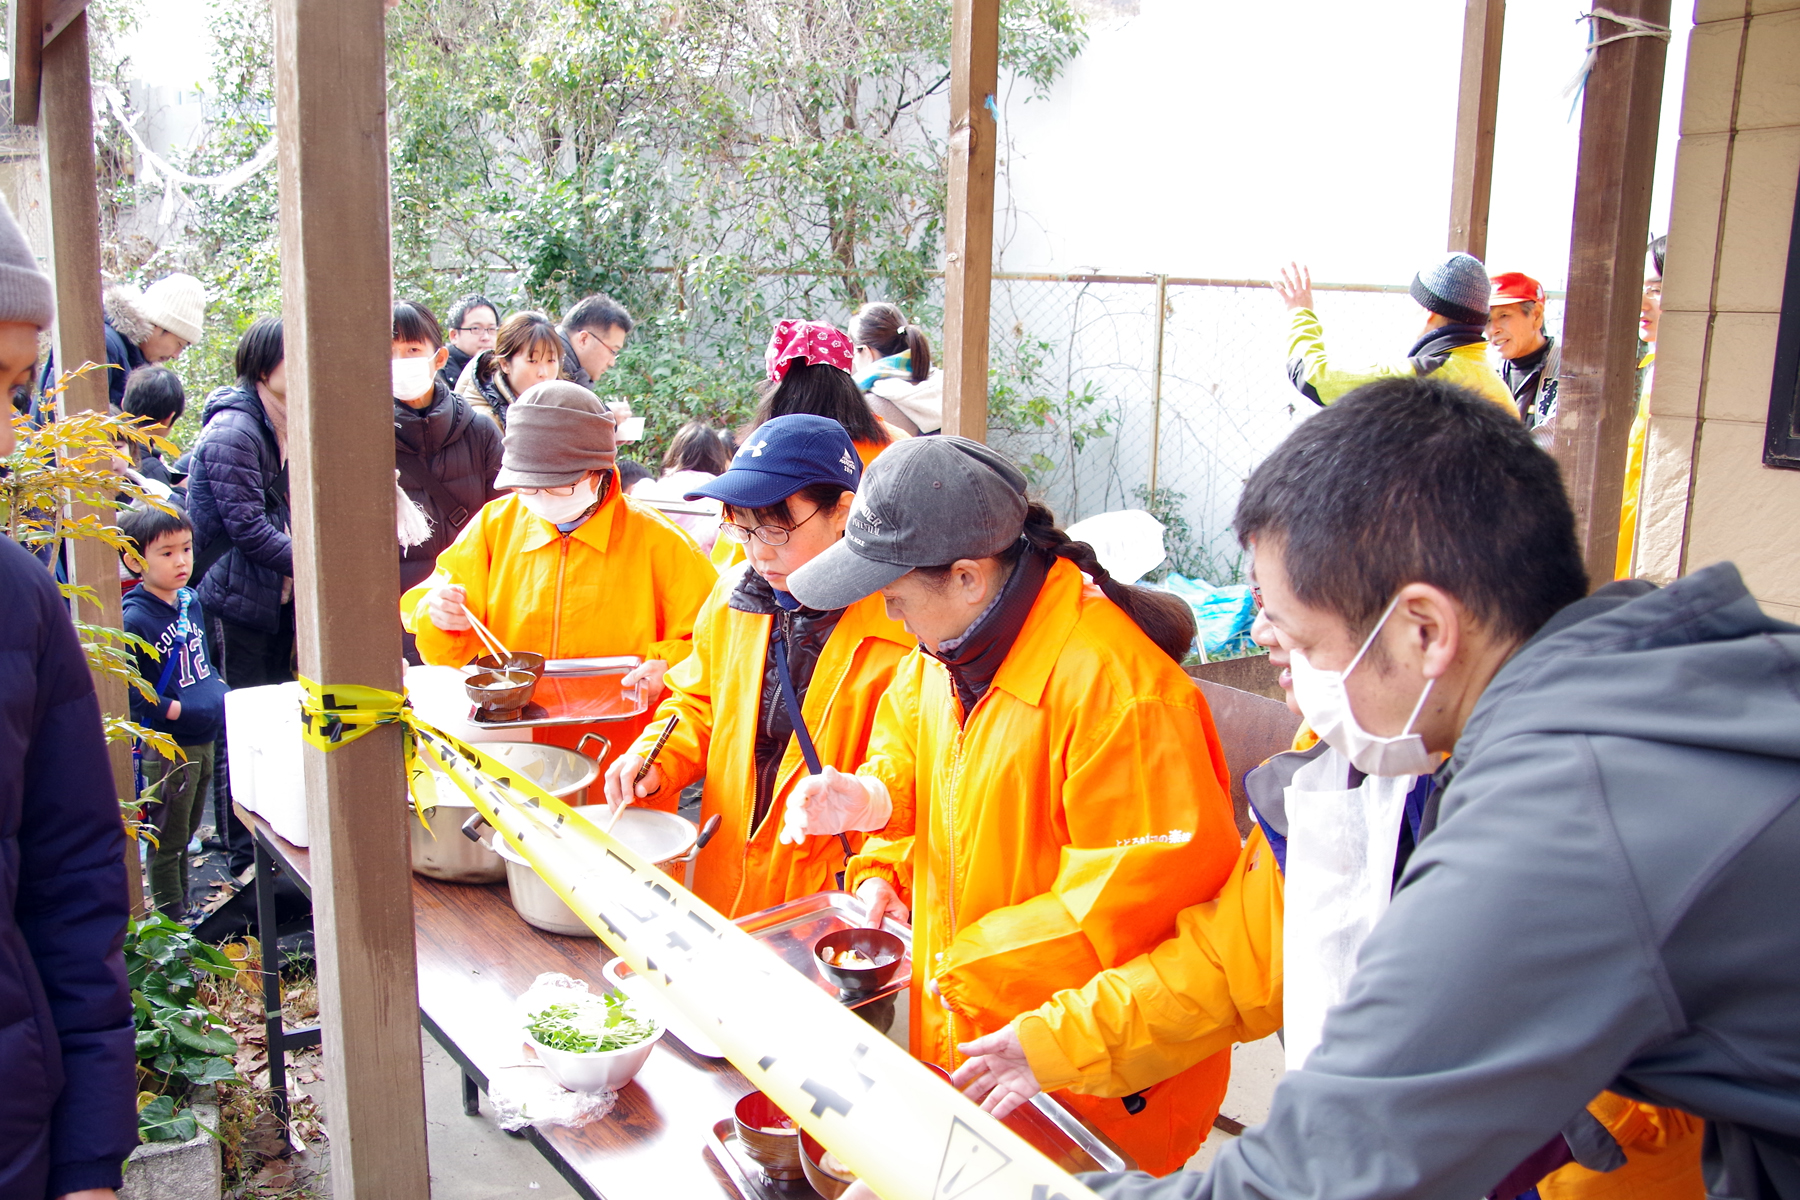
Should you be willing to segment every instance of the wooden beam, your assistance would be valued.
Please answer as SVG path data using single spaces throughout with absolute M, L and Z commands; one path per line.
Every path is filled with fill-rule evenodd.
M 402 688 L 392 420 L 387 396 L 390 357 L 391 283 L 383 5 L 372 0 L 275 0 L 274 14 L 283 298 L 299 669 L 321 685 L 363 685 L 396 692 Z M 389 725 L 327 755 L 309 746 L 304 756 L 320 990 L 333 1193 L 342 1200 L 426 1200 L 429 1193 L 415 960 L 408 821 L 399 726 Z
M 8 39 L 14 124 L 23 126 L 36 124 L 39 119 L 43 37 L 33 32 L 42 28 L 45 0 L 11 0 L 8 15 Z
M 101 292 L 100 227 L 95 168 L 86 16 L 80 13 L 43 52 L 40 145 L 47 199 L 44 210 L 49 224 L 51 259 L 57 310 L 53 346 L 59 370 L 70 371 L 87 363 L 106 364 Z M 68 541 L 70 582 L 92 588 L 99 605 L 81 605 L 80 619 L 113 629 L 122 628 L 119 562 L 115 550 L 92 538 Z M 72 383 L 59 399 L 63 413 L 109 411 L 109 383 L 106 370 L 97 370 Z M 111 742 L 108 750 L 118 797 L 135 798 L 135 775 L 129 743 Z M 95 684 L 102 711 L 110 717 L 128 717 L 128 701 L 124 683 L 107 674 L 95 673 Z M 144 903 L 135 841 L 126 850 L 133 913 L 142 913 Z M 110 525 L 117 517 L 113 510 L 72 503 L 69 517 L 93 516 Z
M 1558 405 L 1552 451 L 1560 462 L 1573 505 L 1591 586 L 1598 587 L 1613 580 L 1627 442 L 1636 404 L 1637 332 L 1667 45 L 1655 37 L 1633 37 L 1600 47 L 1583 99 Z M 1668 26 L 1671 0 L 1621 0 L 1610 7 L 1617 14 Z M 1601 19 L 1596 34 L 1601 39 L 1623 32 L 1617 24 Z
M 1447 250 L 1465 252 L 1485 261 L 1486 255 L 1505 7 L 1505 0 L 1466 0 L 1448 241 Z
M 946 221 L 943 432 L 985 441 L 987 428 L 989 329 L 997 127 L 994 107 L 997 88 L 1000 0 L 952 0 L 951 123 Z
M 84 13 L 90 0 L 37 0 L 43 10 L 43 42 L 47 44 L 58 36 L 75 18 Z

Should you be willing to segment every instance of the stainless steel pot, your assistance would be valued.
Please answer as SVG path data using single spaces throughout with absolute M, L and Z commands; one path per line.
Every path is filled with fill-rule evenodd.
M 633 807 L 622 812 L 611 833 L 668 874 L 679 864 L 688 867 L 687 878 L 691 884 L 691 867 L 700 850 L 717 829 L 718 817 L 709 820 L 704 835 L 690 822 L 676 814 Z M 527 923 L 544 931 L 579 937 L 596 936 L 517 851 L 496 833 L 491 840 L 504 862 L 510 896 L 515 908 Z
M 506 863 L 483 842 L 463 836 L 460 827 L 475 812 L 471 801 L 451 780 L 433 770 L 431 776 L 436 797 L 411 824 L 411 859 L 414 872 L 443 881 L 473 884 L 492 884 L 507 877 Z M 508 742 L 483 744 L 481 749 L 561 799 L 585 791 L 598 775 L 599 762 L 583 753 L 552 745 Z M 593 737 L 604 745 L 606 739 Z

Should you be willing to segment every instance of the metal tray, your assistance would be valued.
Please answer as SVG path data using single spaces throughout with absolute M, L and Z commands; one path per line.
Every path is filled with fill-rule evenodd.
M 817 1200 L 818 1194 L 805 1178 L 783 1181 L 773 1180 L 764 1175 L 759 1165 L 743 1152 L 736 1136 L 735 1121 L 729 1117 L 715 1123 L 711 1129 L 706 1148 L 719 1163 L 741 1200 L 792 1200 L 797 1197 Z
M 884 919 L 883 929 L 899 937 L 907 949 L 900 969 L 884 988 L 845 1000 L 844 994 L 821 975 L 814 965 L 814 947 L 820 938 L 835 931 L 862 926 L 866 916 L 866 907 L 855 895 L 839 891 L 828 891 L 805 896 L 743 917 L 734 922 L 833 998 L 859 1009 L 896 995 L 910 986 L 912 929 L 892 919 Z
M 651 706 L 643 688 L 622 689 L 619 680 L 640 660 L 620 658 L 613 665 L 575 670 L 548 671 L 540 678 L 532 699 L 517 718 L 501 721 L 489 720 L 472 704 L 467 719 L 474 724 L 490 728 L 527 728 L 627 721 L 642 715 Z

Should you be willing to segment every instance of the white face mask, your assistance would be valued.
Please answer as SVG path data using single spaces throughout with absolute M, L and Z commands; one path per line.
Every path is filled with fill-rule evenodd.
M 1390 737 L 1375 736 L 1362 728 L 1354 716 L 1347 691 L 1346 678 L 1363 658 L 1399 601 L 1396 595 L 1347 668 L 1340 672 L 1315 669 L 1300 650 L 1290 651 L 1290 668 L 1295 700 L 1313 731 L 1366 775 L 1378 776 L 1426 775 L 1436 768 L 1438 756 L 1427 750 L 1421 736 L 1411 730 L 1436 680 L 1428 680 L 1401 734 Z
M 595 504 L 598 498 L 598 488 L 591 479 L 585 479 L 576 485 L 574 494 L 566 498 L 543 493 L 520 495 L 520 501 L 531 512 L 554 525 L 561 525 L 574 520 Z
M 432 357 L 418 358 L 391 358 L 392 397 L 403 402 L 416 400 L 432 389 L 434 372 Z

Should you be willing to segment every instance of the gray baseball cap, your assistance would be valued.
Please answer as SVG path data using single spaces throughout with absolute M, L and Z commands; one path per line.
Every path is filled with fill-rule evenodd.
M 885 587 L 913 569 L 994 556 L 1011 546 L 1021 535 L 1028 507 L 1025 476 L 1011 463 L 986 445 L 954 435 L 908 439 L 885 450 L 868 468 L 853 503 L 843 540 L 788 576 L 789 592 L 808 608 L 825 611 L 843 608 Z

